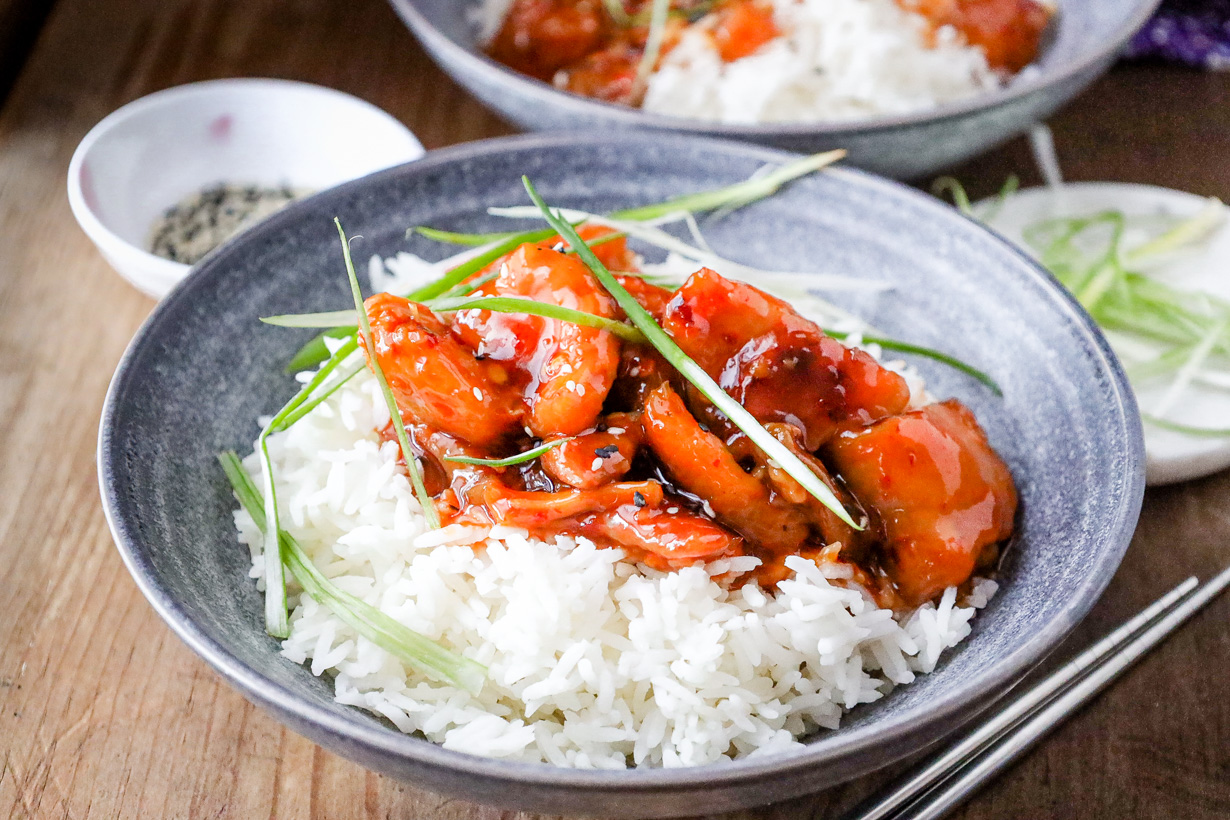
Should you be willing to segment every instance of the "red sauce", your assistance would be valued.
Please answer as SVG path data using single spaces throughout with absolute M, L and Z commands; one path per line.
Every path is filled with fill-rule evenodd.
M 769 459 L 650 347 L 623 341 L 608 332 L 535 316 L 465 310 L 445 319 L 416 304 L 384 293 L 367 300 L 376 351 L 426 473 L 426 482 L 444 521 L 517 525 L 544 537 L 565 532 L 624 549 L 629 557 L 665 571 L 727 556 L 754 555 L 763 562 L 752 578 L 769 587 L 788 575 L 784 561 L 791 556 L 845 563 L 886 605 L 921 603 L 951 585 L 960 585 L 995 556 L 997 545 L 1010 536 L 1017 502 L 1011 477 L 970 412 L 954 400 L 907 413 L 909 392 L 903 380 L 860 351 L 848 349 L 775 297 L 702 268 L 673 294 L 633 275 L 635 259 L 620 239 L 597 246 L 611 265 L 623 268 L 630 292 L 659 319 L 665 331 L 830 489 L 865 529 L 851 528 Z M 529 298 L 620 319 L 613 300 L 581 262 L 547 244 L 522 246 L 491 267 L 500 273 L 480 291 Z M 453 462 L 449 457 L 499 459 L 563 437 L 568 440 L 528 463 L 502 468 Z
M 500 29 L 487 48 L 488 55 L 511 68 L 583 96 L 634 106 L 639 105 L 645 89 L 637 85 L 637 74 L 645 49 L 651 0 L 622 0 L 629 22 L 617 23 L 600 0 L 514 0 Z M 967 42 L 984 50 L 990 67 L 1014 74 L 1036 58 L 1051 12 L 1037 0 L 897 0 L 903 9 L 919 13 L 930 22 L 933 31 L 951 25 Z M 782 34 L 774 20 L 771 4 L 765 0 L 674 0 L 660 55 L 668 53 L 685 29 L 694 28 L 709 37 L 722 60 L 729 62 L 750 56 Z

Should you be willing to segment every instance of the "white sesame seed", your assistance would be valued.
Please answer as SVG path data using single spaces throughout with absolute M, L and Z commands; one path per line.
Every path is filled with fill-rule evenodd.
M 578 384 L 577 387 L 577 394 L 580 396 L 585 396 L 586 388 L 584 384 Z
M 607 432 L 613 435 L 619 435 L 625 433 L 625 429 L 621 427 L 612 427 L 608 428 Z
M 675 514 L 679 512 L 679 508 L 675 506 L 674 506 L 667 508 L 667 512 L 670 514 Z
M 484 396 L 481 390 L 477 387 L 473 387 L 472 391 L 475 398 L 479 401 L 483 401 Z
M 591 470 L 597 471 L 602 468 L 603 462 L 603 458 L 597 457 L 599 458 L 595 458 L 591 464 Z
M 575 392 L 577 386 L 575 380 L 568 380 L 566 383 L 566 389 L 570 391 Z

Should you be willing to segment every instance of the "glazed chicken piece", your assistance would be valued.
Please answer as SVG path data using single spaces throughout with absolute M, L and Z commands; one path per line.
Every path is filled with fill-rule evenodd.
M 1037 0 L 898 0 L 904 9 L 916 11 L 926 18 L 934 29 L 950 26 L 960 33 L 971 45 L 982 47 L 990 67 L 1013 73 L 1018 72 L 1035 59 L 1039 51 L 1043 35 L 1051 17 L 1051 11 Z
M 847 559 L 858 560 L 865 557 L 866 549 L 878 537 L 872 522 L 868 519 L 855 498 L 834 480 L 825 464 L 818 458 L 804 449 L 799 429 L 788 424 L 770 423 L 765 428 L 818 477 L 834 494 L 848 514 L 865 529 L 858 531 L 842 520 L 760 450 L 743 437 L 749 457 L 757 463 L 757 469 L 752 471 L 785 501 L 802 509 L 810 522 L 821 534 L 823 544 L 842 544 L 842 556 Z
M 580 489 L 592 489 L 622 478 L 631 468 L 642 441 L 640 418 L 631 414 L 620 413 L 607 416 L 603 422 L 604 429 L 576 437 L 544 453 L 540 458 L 543 470 L 558 483 Z
M 655 481 L 612 483 L 590 490 L 566 488 L 555 492 L 525 491 L 515 490 L 493 480 L 478 483 L 469 493 L 468 502 L 480 505 L 490 522 L 539 530 L 553 524 L 568 523 L 577 518 L 625 506 L 634 507 L 638 504 L 654 507 L 661 506 L 664 498 L 662 485 Z
M 404 420 L 423 424 L 479 446 L 497 445 L 520 428 L 525 409 L 520 393 L 511 382 L 511 376 L 506 366 L 496 361 L 481 361 L 454 337 L 447 326 L 426 307 L 383 292 L 371 297 L 364 304 L 372 329 L 375 352 Z
M 488 53 L 496 60 L 518 71 L 549 82 L 557 71 L 585 57 L 602 46 L 613 29 L 612 21 L 601 0 L 514 0 L 500 29 L 488 47 Z
M 666 306 L 674 296 L 673 292 L 662 287 L 652 284 L 640 276 L 624 275 L 615 274 L 615 278 L 633 297 L 642 306 L 659 322 Z
M 607 46 L 561 68 L 554 76 L 552 80 L 557 87 L 580 95 L 613 103 L 634 106 L 640 103 L 644 89 L 637 86 L 636 80 L 640 61 L 643 55 L 643 46 L 625 37 L 619 39 Z
M 624 549 L 633 560 L 644 562 L 653 568 L 665 571 L 683 568 L 699 561 L 709 561 L 744 554 L 743 540 L 712 520 L 675 505 L 660 507 L 632 504 L 581 518 L 576 524 L 575 531 L 600 543 L 613 543 Z
M 743 554 L 743 539 L 709 519 L 690 512 L 666 496 L 659 481 L 611 482 L 583 489 L 566 488 L 558 491 L 536 491 L 515 489 L 505 482 L 514 479 L 515 471 L 448 461 L 448 456 L 475 456 L 475 450 L 449 436 L 416 424 L 411 437 L 428 457 L 429 473 L 446 475 L 450 486 L 438 496 L 436 504 L 444 520 L 453 523 L 498 524 L 522 527 L 546 536 L 554 532 L 587 536 L 600 544 L 619 546 L 627 551 L 630 558 L 664 571 L 718 558 Z
M 888 572 L 908 606 L 918 605 L 951 586 L 966 583 L 983 559 L 986 550 L 1011 535 L 1017 503 L 1017 494 L 1008 468 L 991 447 L 971 411 L 954 399 L 882 421 L 863 430 L 843 432 L 827 444 L 824 454 L 861 502 L 876 511 L 885 529 L 888 552 Z
M 904 378 L 880 366 L 870 355 L 847 347 L 824 334 L 816 324 L 797 314 L 788 304 L 744 283 L 728 280 L 709 269 L 702 269 L 689 278 L 666 307 L 662 325 L 675 342 L 761 423 L 784 422 L 799 428 L 807 451 L 814 451 L 840 430 L 860 427 L 905 410 L 911 397 Z M 722 430 L 725 438 L 737 432 L 699 394 L 689 390 L 689 402 L 711 428 Z
M 718 518 L 746 537 L 753 544 L 771 553 L 793 553 L 813 537 L 807 518 L 793 505 L 774 504 L 774 495 L 765 484 L 745 471 L 718 437 L 701 429 L 677 393 L 664 384 L 649 395 L 645 404 L 643 420 L 646 442 L 674 482 L 707 503 Z
M 730 62 L 749 56 L 781 34 L 774 21 L 772 4 L 761 0 L 738 0 L 721 6 L 715 14 L 716 20 L 712 33 L 714 44 L 723 61 Z
M 638 260 L 637 255 L 628 248 L 626 237 L 619 236 L 592 244 L 590 248 L 610 271 L 631 271 L 637 269 Z M 470 283 L 498 275 L 519 248 L 495 259 L 479 270 L 469 275 L 464 281 Z M 583 225 L 577 228 L 578 235 L 588 242 L 616 232 L 613 228 L 597 225 Z M 557 234 L 540 242 L 527 244 L 559 250 L 563 250 L 566 244 L 564 239 Z M 492 295 L 490 289 L 479 287 L 472 295 Z
M 544 438 L 578 434 L 594 426 L 619 368 L 620 340 L 606 331 L 530 315 L 471 310 L 457 312 L 453 325 L 460 338 L 473 347 L 479 357 L 513 365 L 526 375 L 525 399 L 530 409 L 525 423 L 533 435 Z M 499 276 L 474 294 L 524 297 L 610 318 L 617 316 L 617 306 L 581 261 L 573 256 L 538 245 L 527 244 L 514 251 L 500 268 Z
M 1011 477 L 968 410 L 954 400 L 903 414 L 910 397 L 905 381 L 859 351 L 846 349 L 780 300 L 702 268 L 675 295 L 633 276 L 620 277 L 628 289 L 690 356 L 824 483 L 864 529 L 844 523 L 706 402 L 650 345 L 624 344 L 610 333 L 537 316 L 474 310 L 457 312 L 451 328 L 425 307 L 384 293 L 367 300 L 376 352 L 424 465 L 425 480 L 444 521 L 519 526 L 541 535 L 583 535 L 664 571 L 749 552 L 763 561 L 754 578 L 768 587 L 790 575 L 783 562 L 791 555 L 850 564 L 857 577 L 888 605 L 916 605 L 969 578 L 1011 532 L 1017 499 Z M 475 293 L 529 298 L 613 318 L 624 318 L 617 305 L 578 258 L 553 247 L 526 243 L 497 264 L 496 275 Z M 532 461 L 505 467 L 457 462 L 453 458 L 499 459 L 565 436 L 567 440 Z M 622 238 L 602 244 L 611 267 L 636 265 Z

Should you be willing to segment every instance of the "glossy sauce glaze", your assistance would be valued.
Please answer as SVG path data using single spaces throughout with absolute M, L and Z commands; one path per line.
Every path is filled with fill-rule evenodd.
M 638 69 L 646 47 L 651 0 L 622 0 L 627 22 L 616 22 L 601 0 L 514 0 L 497 34 L 487 46 L 487 55 L 515 70 L 581 95 L 632 106 L 640 105 L 645 89 L 637 84 Z M 897 0 L 899 6 L 926 19 L 932 36 L 942 27 L 954 28 L 966 42 L 983 50 L 990 67 L 1006 74 L 1015 74 L 1036 58 L 1052 12 L 1037 0 Z M 669 52 L 686 28 L 704 32 L 724 62 L 746 58 L 783 33 L 774 21 L 772 4 L 764 0 L 673 0 L 664 34 L 661 55 Z
M 703 268 L 672 293 L 634 275 L 636 258 L 619 239 L 594 246 L 638 300 L 686 352 L 831 489 L 863 529 L 852 529 L 754 445 L 650 346 L 623 341 L 608 332 L 542 317 L 471 310 L 444 317 L 387 293 L 367 300 L 377 358 L 392 388 L 438 510 L 445 523 L 502 524 L 525 528 L 542 537 L 569 533 L 623 549 L 631 559 L 665 571 L 729 556 L 755 555 L 762 564 L 749 578 L 769 587 L 786 577 L 785 559 L 793 555 L 843 565 L 886 606 L 915 606 L 993 563 L 997 546 L 1011 535 L 1017 500 L 1012 479 L 971 413 L 954 400 L 909 411 L 910 391 L 904 380 L 861 351 L 845 347 L 779 299 Z M 476 292 L 530 298 L 619 320 L 623 313 L 583 264 L 552 242 L 522 246 L 488 268 L 493 277 Z M 460 463 L 452 458 L 505 459 L 546 441 L 559 444 L 534 460 L 505 467 Z

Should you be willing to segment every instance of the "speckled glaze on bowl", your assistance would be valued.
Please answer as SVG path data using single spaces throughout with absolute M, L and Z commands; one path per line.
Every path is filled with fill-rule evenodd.
M 854 170 L 838 170 L 800 180 L 775 197 L 708 224 L 706 234 L 717 251 L 780 270 L 853 274 L 896 287 L 886 292 L 834 295 L 890 334 L 952 352 L 987 370 L 1005 389 L 1001 399 L 960 373 L 918 360 L 934 394 L 958 396 L 973 408 L 1016 475 L 1023 503 L 1019 532 L 1003 563 L 1003 590 L 975 622 L 974 634 L 933 673 L 852 714 L 841 730 L 815 735 L 803 751 L 683 770 L 580 771 L 492 760 L 443 749 L 332 700 L 330 682 L 279 656 L 277 643 L 262 632 L 261 597 L 247 575 L 249 560 L 231 525 L 232 497 L 214 456 L 222 448 L 246 449 L 257 433 L 255 418 L 276 408 L 294 389 L 280 368 L 311 332 L 271 328 L 258 322 L 259 315 L 344 308 L 349 297 L 332 218 L 338 215 L 353 237 L 360 261 L 406 249 L 440 258 L 447 250 L 420 238 L 405 239 L 406 226 L 424 224 L 464 230 L 508 227 L 485 215 L 487 205 L 526 203 L 519 175 L 528 173 L 551 203 L 604 211 L 739 180 L 786 154 L 753 146 L 660 134 L 620 136 L 533 136 L 459 146 L 305 199 L 218 250 L 154 311 L 125 354 L 108 393 L 100 430 L 99 472 L 105 509 L 122 556 L 152 605 L 188 645 L 254 702 L 314 741 L 365 766 L 435 791 L 502 806 L 553 812 L 649 817 L 714 812 L 790 798 L 867 772 L 934 743 L 976 715 L 1056 646 L 1093 604 L 1112 576 L 1133 531 L 1144 489 L 1141 428 L 1127 383 L 1104 340 L 1083 312 L 1047 274 L 1003 241 L 928 196 Z
M 1021 79 L 1005 89 L 914 114 L 838 123 L 726 125 L 648 113 L 571 94 L 502 66 L 479 52 L 466 12 L 474 0 L 391 0 L 392 5 L 436 62 L 479 99 L 513 123 L 528 130 L 590 129 L 606 133 L 613 129 L 652 129 L 737 139 L 804 153 L 841 147 L 850 150 L 850 163 L 897 179 L 910 179 L 930 174 L 1000 144 L 1046 118 L 1106 71 L 1125 42 L 1143 25 L 1161 0 L 1061 0 L 1034 76 Z

